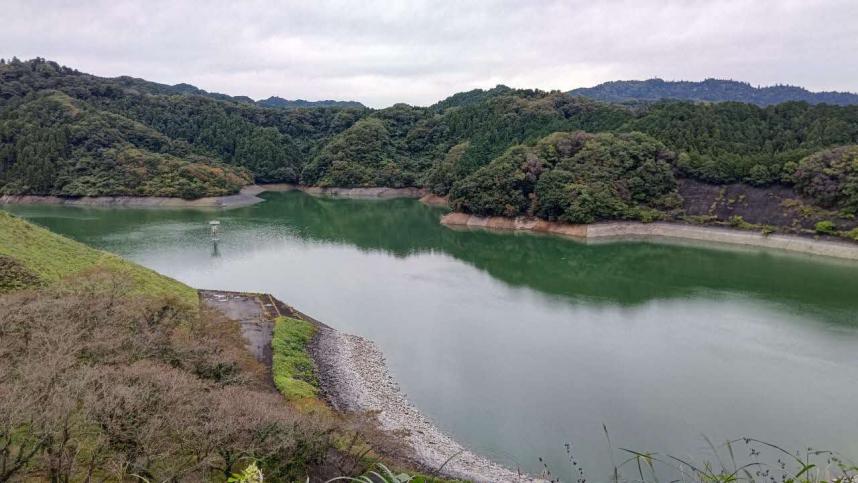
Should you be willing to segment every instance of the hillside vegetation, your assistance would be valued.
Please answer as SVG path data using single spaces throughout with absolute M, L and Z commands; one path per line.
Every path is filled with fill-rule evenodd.
M 105 252 L 95 250 L 0 211 L 0 481 L 226 481 L 249 468 L 261 471 L 269 481 L 325 481 L 336 476 L 358 476 L 372 467 L 382 451 L 396 461 L 405 451 L 399 436 L 380 431 L 371 416 L 335 414 L 318 401 L 301 407 L 288 401 L 315 397 L 315 372 L 305 349 L 314 329 L 308 322 L 283 317 L 276 320 L 274 378 L 285 399 L 271 385 L 269 372 L 247 351 L 237 322 L 199 304 L 195 289 Z M 442 481 L 421 476 L 413 481 Z
M 0 264 L 4 263 L 15 270 L 0 270 L 0 290 L 49 285 L 90 272 L 105 270 L 121 277 L 129 283 L 128 289 L 135 294 L 141 295 L 173 298 L 192 310 L 198 305 L 196 290 L 179 282 L 104 251 L 97 250 L 24 221 L 0 210 Z
M 111 79 L 92 76 L 41 59 L 0 63 L 0 193 L 161 195 L 191 197 L 232 192 L 250 181 L 349 187 L 426 187 L 438 195 L 451 195 L 458 209 L 480 213 L 526 214 L 566 220 L 653 219 L 653 209 L 681 217 L 685 204 L 669 187 L 671 178 L 681 185 L 686 181 L 792 191 L 795 201 L 820 217 L 854 217 L 851 164 L 831 161 L 858 144 L 858 107 L 792 101 L 764 107 L 738 102 L 707 103 L 672 101 L 627 105 L 606 103 L 562 93 L 499 87 L 458 93 L 428 108 L 399 104 L 380 110 L 345 107 L 275 109 L 193 88 L 158 84 L 126 77 Z M 545 153 L 551 136 L 588 137 L 584 151 L 556 159 Z M 656 182 L 653 193 L 640 193 L 635 186 Z M 522 174 L 526 181 L 495 178 Z

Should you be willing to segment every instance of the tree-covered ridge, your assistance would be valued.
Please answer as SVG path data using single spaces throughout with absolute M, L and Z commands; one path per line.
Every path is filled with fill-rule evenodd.
M 35 194 L 77 196 L 121 195 L 164 196 L 190 198 L 233 193 L 252 180 L 247 170 L 226 165 L 213 158 L 192 153 L 188 145 L 171 139 L 150 128 L 121 116 L 97 110 L 60 92 L 47 90 L 27 96 L 12 109 L 7 109 L 0 113 L 0 179 L 3 183 L 1 190 L 4 194 Z
M 108 79 L 84 74 L 41 59 L 0 64 L 0 188 L 6 192 L 67 194 L 152 194 L 158 192 L 181 196 L 199 196 L 237 189 L 245 168 L 256 182 L 284 182 L 347 187 L 361 186 L 424 187 L 445 196 L 459 183 L 458 198 L 465 200 L 463 183 L 492 163 L 497 167 L 516 156 L 509 148 L 531 150 L 552 133 L 583 131 L 610 145 L 658 143 L 673 154 L 668 161 L 674 177 L 717 184 L 744 183 L 762 187 L 777 185 L 800 188 L 804 178 L 843 167 L 810 162 L 799 177 L 796 169 L 804 159 L 822 150 L 858 144 L 858 107 L 792 102 L 764 107 L 739 102 L 707 103 L 668 101 L 630 105 L 610 104 L 557 92 L 513 89 L 503 86 L 460 93 L 427 108 L 399 104 L 380 110 L 357 108 L 268 109 L 237 98 L 222 99 L 188 85 L 169 86 L 126 77 Z M 467 189 L 493 190 L 508 181 L 476 184 Z M 649 204 L 624 201 L 623 216 Z M 189 177 L 202 180 L 197 183 L 181 181 Z M 567 178 L 559 171 L 548 178 Z M 560 214 L 535 211 L 551 218 Z M 801 192 L 816 199 L 813 190 Z
M 262 107 L 279 108 L 289 109 L 304 108 L 332 107 L 343 108 L 355 108 L 362 109 L 367 107 L 357 101 L 322 100 L 318 101 L 310 101 L 302 99 L 290 100 L 275 96 L 262 100 L 256 101 L 256 104 Z
M 667 81 L 655 78 L 642 81 L 615 81 L 603 83 L 589 88 L 579 88 L 568 92 L 572 95 L 587 97 L 608 102 L 645 101 L 656 101 L 667 99 L 713 102 L 733 101 L 765 106 L 794 101 L 806 102 L 810 104 L 854 105 L 858 103 L 858 94 L 847 92 L 813 92 L 797 86 L 779 85 L 764 87 L 754 87 L 748 83 L 728 80 L 710 78 L 700 82 L 680 81 Z
M 598 220 L 615 219 L 654 219 L 653 210 L 671 210 L 681 205 L 672 165 L 676 155 L 653 138 L 640 133 L 592 134 L 578 131 L 570 133 L 554 133 L 540 140 L 532 147 L 517 145 L 467 177 L 453 184 L 450 195 L 452 206 L 456 209 L 481 215 L 498 216 L 513 216 L 526 215 L 575 223 L 591 223 Z

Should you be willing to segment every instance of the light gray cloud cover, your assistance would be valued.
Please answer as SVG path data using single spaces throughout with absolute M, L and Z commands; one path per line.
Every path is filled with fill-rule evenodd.
M 264 98 L 274 95 L 292 99 L 355 99 L 377 108 L 401 101 L 424 106 L 459 91 L 503 83 L 511 86 L 567 90 L 610 80 L 650 78 L 698 80 L 708 77 L 731 78 L 759 85 L 790 83 L 816 90 L 858 91 L 858 0 L 518 1 L 319 1 L 151 1 L 57 2 L 0 0 L 0 57 L 43 57 L 95 74 L 105 76 L 128 75 L 166 83 L 188 82 L 210 91 Z

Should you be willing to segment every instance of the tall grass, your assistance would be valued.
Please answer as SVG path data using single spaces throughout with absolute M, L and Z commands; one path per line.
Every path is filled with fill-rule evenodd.
M 708 483 L 728 483 L 739 482 L 762 483 L 858 483 L 858 465 L 833 451 L 808 448 L 797 451 L 790 451 L 776 444 L 749 437 L 743 437 L 716 444 L 703 435 L 710 452 L 706 458 L 697 461 L 672 455 L 613 446 L 607 428 L 603 425 L 604 432 L 608 443 L 612 465 L 609 481 L 616 483 L 665 483 L 669 482 Z M 583 483 L 588 481 L 581 466 L 574 458 L 571 445 L 567 443 L 566 448 L 570 466 L 567 479 L 553 474 L 543 461 L 543 471 L 539 476 L 551 482 L 572 481 Z
M 314 371 L 314 366 L 307 350 L 307 346 L 312 338 L 315 329 L 313 325 L 306 321 L 285 317 L 278 317 L 275 322 L 274 333 L 272 341 L 273 361 L 272 369 L 275 386 L 288 400 L 293 400 L 316 397 L 318 391 L 318 384 Z

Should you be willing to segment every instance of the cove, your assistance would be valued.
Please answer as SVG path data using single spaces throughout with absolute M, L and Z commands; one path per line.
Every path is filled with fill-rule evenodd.
M 198 288 L 267 292 L 336 328 L 373 339 L 385 353 L 390 368 L 413 404 L 465 445 L 508 466 L 536 472 L 542 456 L 554 473 L 570 480 L 564 444 L 568 441 L 591 481 L 607 481 L 611 463 L 602 424 L 607 425 L 614 446 L 700 459 L 712 455 L 701 434 L 717 442 L 748 435 L 793 449 L 820 448 L 837 450 L 855 458 L 858 448 L 858 264 L 764 250 L 724 249 L 636 242 L 586 245 L 555 237 L 451 230 L 437 223 L 444 212 L 407 199 L 377 201 L 318 198 L 293 192 L 263 194 L 265 203 L 227 211 L 119 209 L 48 206 L 5 206 L 6 210 L 91 245 L 112 251 Z M 215 218 L 221 221 L 221 241 L 215 251 L 208 236 L 208 221 Z

